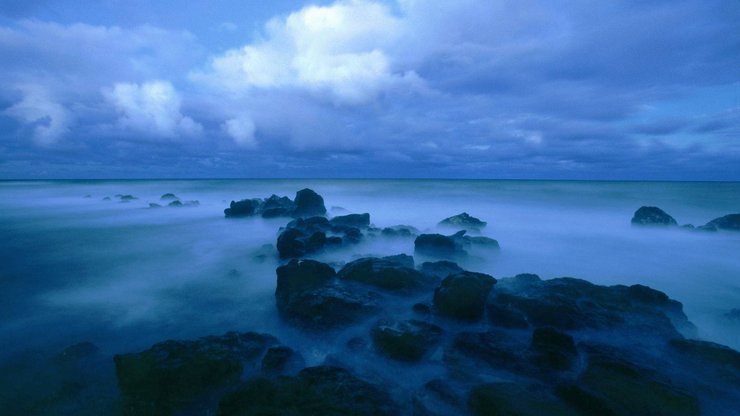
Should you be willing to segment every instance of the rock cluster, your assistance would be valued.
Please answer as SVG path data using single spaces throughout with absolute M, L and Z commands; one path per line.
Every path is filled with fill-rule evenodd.
M 226 217 L 246 217 L 258 215 L 264 218 L 285 217 L 302 218 L 316 216 L 322 216 L 326 214 L 326 210 L 323 198 L 313 190 L 307 188 L 297 192 L 294 201 L 285 196 L 281 197 L 274 194 L 268 198 L 264 199 L 246 199 L 238 201 L 232 201 L 229 208 L 224 209 L 224 213 Z

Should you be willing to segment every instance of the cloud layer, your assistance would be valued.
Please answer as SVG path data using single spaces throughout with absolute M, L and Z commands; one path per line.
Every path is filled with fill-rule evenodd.
M 139 169 L 151 173 L 153 157 L 164 176 L 410 176 L 701 179 L 740 179 L 740 170 L 725 167 L 740 163 L 740 80 L 740 3 L 717 0 L 594 2 L 565 1 L 441 0 L 433 5 L 419 0 L 343 0 L 283 10 L 267 21 L 246 23 L 236 10 L 228 10 L 230 21 L 212 21 L 212 33 L 229 33 L 235 42 L 226 49 L 201 28 L 44 21 L 11 9 L 0 28 L 0 84 L 1 149 L 0 176 L 24 176 L 23 166 L 40 163 L 74 172 L 77 160 L 93 160 L 134 174 Z M 178 175 L 172 157 L 192 161 Z M 77 169 L 80 176 L 95 175 L 89 165 Z M 135 159 L 146 155 L 149 166 L 140 166 Z

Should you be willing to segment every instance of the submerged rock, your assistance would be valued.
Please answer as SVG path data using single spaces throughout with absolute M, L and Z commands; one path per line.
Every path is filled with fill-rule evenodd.
M 351 214 L 340 216 L 333 217 L 330 221 L 330 224 L 334 226 L 345 226 L 359 228 L 365 228 L 369 227 L 370 223 L 370 216 L 367 212 L 363 214 Z
M 406 225 L 395 225 L 397 226 L 386 227 L 381 230 L 381 235 L 388 237 L 414 237 L 418 235 L 419 231 L 414 227 Z
M 305 217 L 322 216 L 326 214 L 326 210 L 323 198 L 313 190 L 306 188 L 297 192 L 294 200 L 295 206 L 291 216 L 298 217 Z
M 174 200 L 179 199 L 175 194 L 171 193 L 164 193 L 160 198 L 160 200 L 164 201 L 169 200 Z
M 390 358 L 402 361 L 418 361 L 428 352 L 439 343 L 443 332 L 442 328 L 430 323 L 411 319 L 413 320 L 382 320 L 375 324 L 371 331 L 372 340 L 378 352 Z
M 125 398 L 124 414 L 139 415 L 168 415 L 189 404 L 199 396 L 239 380 L 247 362 L 256 361 L 269 346 L 277 343 L 276 339 L 269 335 L 251 332 L 245 333 L 230 332 L 224 335 L 206 337 L 191 341 L 167 341 L 156 344 L 149 349 L 138 353 L 116 355 L 114 359 L 119 386 Z
M 376 385 L 363 380 L 353 375 L 349 371 L 339 367 L 321 366 L 303 369 L 296 377 L 283 377 L 276 379 L 259 378 L 247 382 L 237 390 L 225 396 L 220 402 L 218 415 L 223 416 L 304 415 L 341 416 L 347 415 L 362 416 L 372 416 L 397 415 L 401 412 L 388 393 Z
M 339 278 L 358 282 L 374 286 L 383 289 L 393 291 L 407 292 L 416 291 L 429 285 L 430 281 L 425 275 L 413 268 L 413 257 L 405 255 L 394 256 L 381 258 L 364 258 L 356 260 L 346 264 L 338 273 Z
M 707 223 L 704 227 L 705 227 L 723 230 L 740 231 L 740 214 L 731 214 L 715 219 Z
M 139 199 L 138 198 L 132 195 L 117 195 L 117 196 L 121 202 L 129 202 L 135 200 Z
M 231 201 L 230 207 L 225 209 L 224 213 L 226 217 L 245 217 L 254 215 L 260 205 L 261 201 L 258 199 L 244 199 L 246 200 L 235 201 Z
M 440 234 L 422 234 L 417 237 L 415 241 L 415 252 L 426 256 L 452 259 L 468 257 L 468 250 L 474 247 L 485 248 L 491 250 L 498 250 L 500 247 L 497 241 L 489 237 L 477 236 L 467 236 L 465 229 L 449 236 L 445 236 Z
M 439 225 L 444 226 L 450 226 L 464 229 L 472 231 L 478 231 L 483 228 L 487 225 L 487 223 L 479 219 L 472 216 L 465 212 L 451 217 L 446 218 L 439 223 Z
M 149 208 L 161 208 L 162 206 L 162 205 L 155 203 L 149 203 Z
M 476 321 L 482 317 L 484 310 L 484 306 L 489 293 L 497 280 L 486 274 L 465 271 L 448 276 L 444 279 L 439 287 L 435 289 L 434 296 L 434 305 L 436 309 L 440 314 L 453 318 L 465 321 Z
M 632 225 L 643 225 L 666 226 L 677 226 L 678 224 L 674 218 L 658 207 L 642 206 L 635 212 L 631 221 Z

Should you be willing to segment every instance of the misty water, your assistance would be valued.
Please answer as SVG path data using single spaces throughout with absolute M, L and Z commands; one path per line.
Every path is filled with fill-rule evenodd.
M 223 210 L 231 200 L 279 195 L 294 196 L 297 190 L 308 187 L 322 195 L 330 215 L 369 212 L 374 226 L 412 225 L 421 230 L 452 232 L 435 226 L 441 219 L 465 211 L 489 223 L 480 234 L 497 239 L 502 248 L 498 254 L 478 253 L 460 264 L 467 269 L 487 273 L 497 278 L 528 272 L 546 278 L 572 276 L 607 285 L 640 283 L 658 289 L 683 303 L 688 319 L 698 326 L 698 337 L 740 349 L 740 323 L 724 316 L 740 304 L 740 233 L 631 227 L 631 216 L 642 204 L 661 207 L 681 223 L 699 225 L 726 214 L 740 212 L 740 183 L 496 181 L 428 180 L 175 180 L 171 181 L 65 181 L 0 183 L 0 326 L 0 401 L 36 400 L 32 393 L 18 391 L 43 382 L 34 379 L 41 370 L 28 363 L 52 356 L 70 345 L 88 340 L 100 348 L 97 370 L 101 380 L 93 394 L 97 399 L 78 404 L 92 413 L 109 411 L 118 398 L 112 361 L 113 354 L 139 351 L 165 339 L 187 339 L 234 330 L 268 332 L 300 351 L 309 365 L 320 364 L 333 350 L 331 336 L 310 336 L 280 321 L 274 305 L 275 269 L 280 263 L 273 248 L 279 230 L 289 219 L 224 219 Z M 320 254 L 315 258 L 337 265 L 362 255 L 414 254 L 413 239 L 377 239 L 369 239 L 347 250 Z M 165 193 L 174 193 L 183 201 L 198 200 L 199 206 L 148 208 Z M 121 203 L 116 194 L 133 195 L 136 199 Z

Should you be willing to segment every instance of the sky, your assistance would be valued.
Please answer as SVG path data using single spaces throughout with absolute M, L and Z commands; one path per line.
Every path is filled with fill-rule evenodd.
M 657 180 L 740 180 L 740 0 L 551 0 L 343 0 L 335 1 L 179 0 L 0 0 L 0 179 L 104 178 L 217 178 L 330 177 Z

